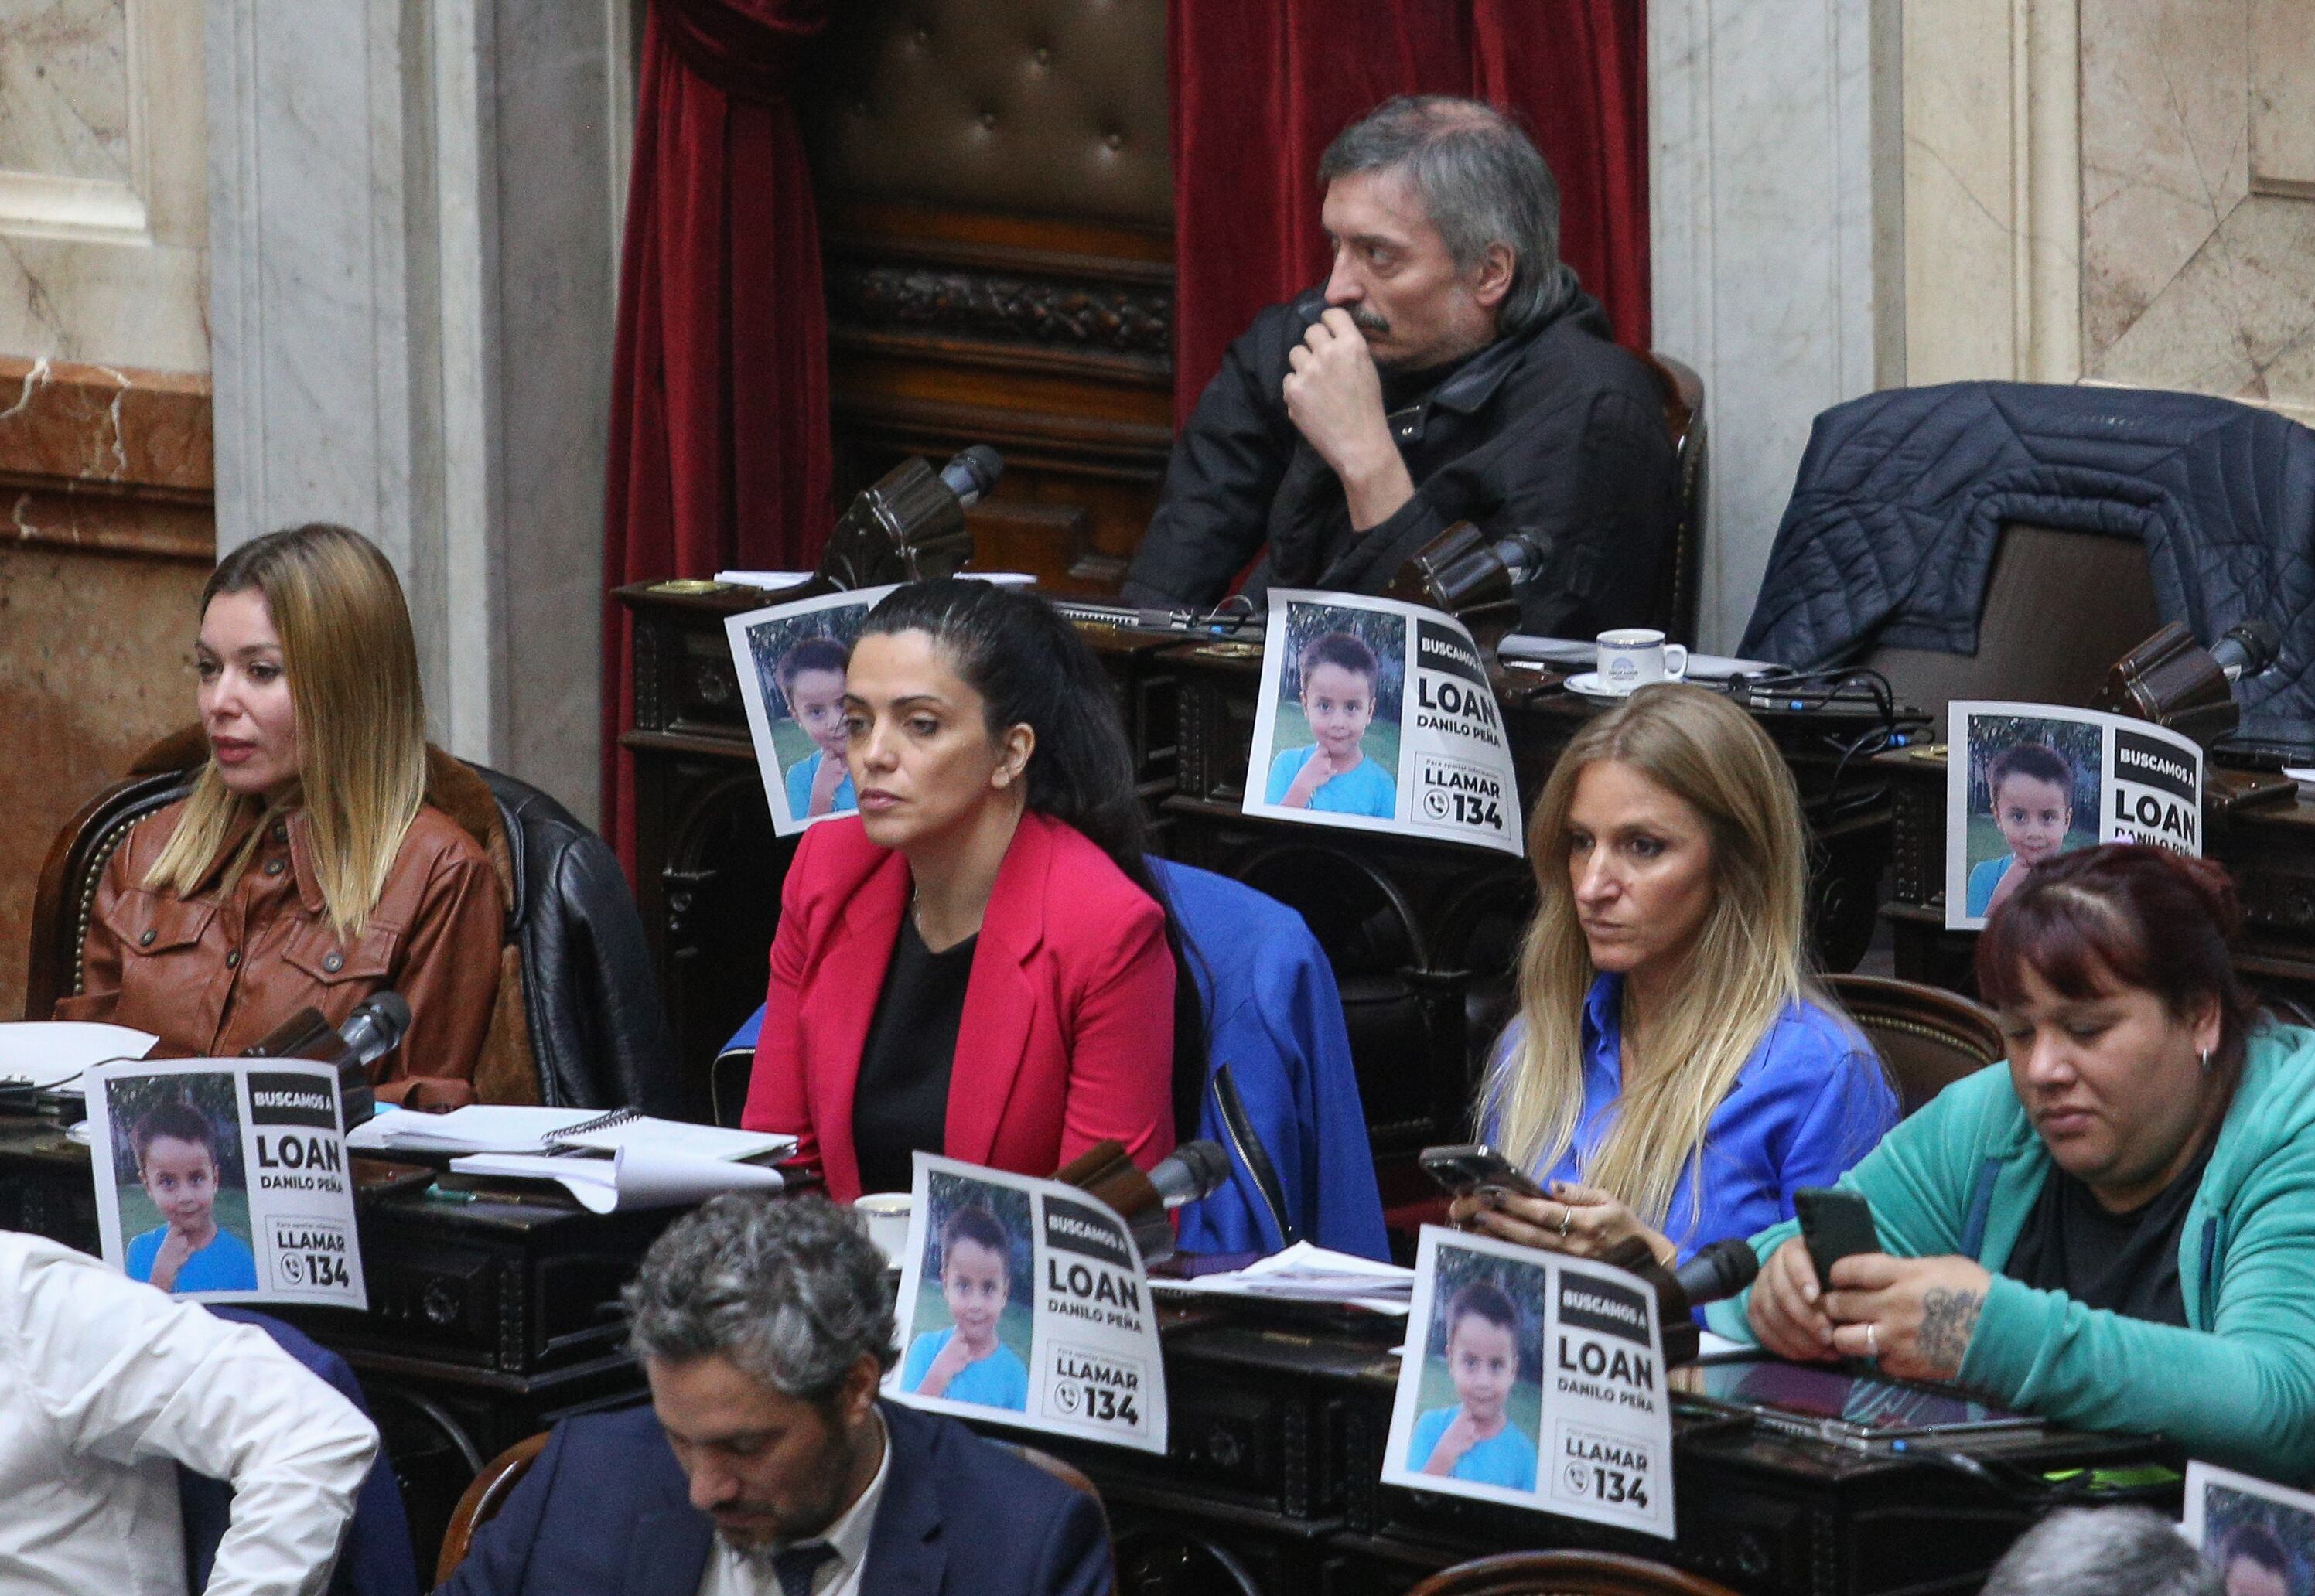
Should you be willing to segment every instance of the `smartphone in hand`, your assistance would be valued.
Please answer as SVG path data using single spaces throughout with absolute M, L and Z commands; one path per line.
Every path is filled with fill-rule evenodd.
M 1528 1197 L 1539 1197 L 1545 1194 L 1527 1175 L 1494 1148 L 1483 1144 L 1462 1144 L 1425 1148 L 1419 1156 L 1420 1166 L 1449 1193 L 1459 1196 L 1483 1188 L 1493 1188 Z
M 1860 1194 L 1846 1189 L 1829 1188 L 1802 1188 L 1795 1192 L 1795 1204 L 1805 1244 L 1811 1256 L 1821 1289 L 1832 1290 L 1831 1268 L 1840 1257 L 1881 1251 L 1869 1205 Z

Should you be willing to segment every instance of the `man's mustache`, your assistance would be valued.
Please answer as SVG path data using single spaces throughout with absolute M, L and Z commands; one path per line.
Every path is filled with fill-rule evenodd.
M 1362 304 L 1346 307 L 1356 327 L 1363 333 L 1387 335 L 1390 330 L 1390 324 L 1387 318 L 1379 312 Z

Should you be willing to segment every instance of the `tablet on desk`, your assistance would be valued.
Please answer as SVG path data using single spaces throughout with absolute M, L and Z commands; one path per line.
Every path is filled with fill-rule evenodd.
M 1849 1374 L 1829 1368 L 1765 1360 L 1692 1366 L 1672 1371 L 1672 1388 L 1714 1407 L 1746 1414 L 1761 1425 L 1784 1432 L 1861 1448 L 1899 1441 L 2027 1432 L 2040 1429 L 2043 1421 L 1951 1391 Z

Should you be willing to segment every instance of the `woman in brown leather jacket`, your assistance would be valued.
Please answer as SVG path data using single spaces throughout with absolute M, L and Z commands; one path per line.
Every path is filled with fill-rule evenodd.
M 427 767 L 422 695 L 407 607 L 391 565 L 369 541 L 343 528 L 315 524 L 262 536 L 227 555 L 204 588 L 197 655 L 199 711 L 209 753 L 188 795 L 137 826 L 104 867 L 84 949 L 83 993 L 57 1004 L 57 1019 L 110 1021 L 158 1034 L 157 1057 L 237 1055 L 306 1006 L 338 1024 L 366 998 L 390 988 L 408 1000 L 413 1019 L 400 1046 L 371 1067 L 380 1097 L 434 1108 L 474 1100 L 474 1069 L 489 1025 L 501 968 L 503 916 L 499 879 L 475 838 L 424 800 Z

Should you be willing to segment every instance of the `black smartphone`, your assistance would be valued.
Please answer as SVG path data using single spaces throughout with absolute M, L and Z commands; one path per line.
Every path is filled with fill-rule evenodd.
M 1805 1243 L 1814 1263 L 1821 1288 L 1831 1290 L 1831 1266 L 1841 1257 L 1881 1251 L 1869 1206 L 1864 1198 L 1855 1192 L 1835 1188 L 1802 1188 L 1796 1191 L 1794 1200 Z
M 1456 1196 L 1487 1186 L 1523 1196 L 1539 1197 L 1544 1193 L 1528 1175 L 1495 1149 L 1482 1143 L 1429 1147 L 1419 1154 L 1419 1165 L 1444 1189 Z

